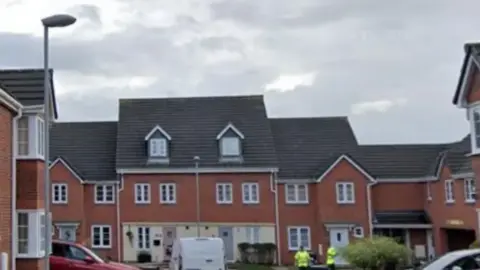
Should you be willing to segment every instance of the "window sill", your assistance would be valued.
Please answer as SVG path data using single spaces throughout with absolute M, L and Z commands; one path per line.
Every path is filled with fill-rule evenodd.
M 476 202 L 476 200 L 465 200 L 465 203 L 468 204 L 475 204 Z
M 286 201 L 286 204 L 289 205 L 308 205 L 309 203 L 309 201 Z
M 175 201 L 160 201 L 160 204 L 173 205 L 178 203 Z
M 445 204 L 455 204 L 455 200 L 447 200 L 446 202 L 445 200 Z
M 149 201 L 135 201 L 135 204 L 140 205 L 144 205 L 151 204 L 151 202 Z
M 345 202 L 337 201 L 337 204 L 344 205 L 351 205 L 355 204 L 354 200 L 353 202 Z
M 64 202 L 52 201 L 52 204 L 55 205 L 68 205 L 68 202 Z
M 93 244 L 91 248 L 94 249 L 110 249 L 113 247 L 109 246 L 93 246 Z
M 159 157 L 150 157 L 149 159 L 148 157 L 147 163 L 150 164 L 168 164 L 170 163 L 170 159 L 169 158 Z
M 259 201 L 255 202 L 250 202 L 246 201 L 248 202 L 244 201 L 243 200 L 243 204 L 248 205 L 256 205 L 261 203 Z
M 299 249 L 299 247 L 288 247 L 288 250 L 291 251 L 298 251 Z M 304 245 L 304 249 L 305 251 L 309 251 L 312 249 L 309 247 L 305 247 Z
M 18 155 L 17 154 L 16 159 L 23 160 L 37 160 L 44 161 L 44 157 L 39 155 Z
M 216 203 L 220 205 L 232 205 L 233 203 L 233 201 L 217 201 Z
M 40 251 L 36 253 L 22 254 L 16 254 L 16 258 L 21 259 L 36 259 L 43 258 L 45 256 L 45 252 L 41 251 Z
M 116 203 L 112 201 L 113 202 L 103 202 L 95 201 L 95 204 L 102 205 L 112 205 Z
M 220 163 L 242 163 L 243 161 L 243 157 L 221 157 L 219 160 Z

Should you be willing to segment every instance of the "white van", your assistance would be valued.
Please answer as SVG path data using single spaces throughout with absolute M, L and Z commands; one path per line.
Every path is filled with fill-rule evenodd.
M 211 237 L 188 237 L 184 238 L 180 238 L 175 240 L 172 250 L 172 255 L 169 266 L 170 270 L 226 270 L 225 252 L 223 240 L 221 238 Z

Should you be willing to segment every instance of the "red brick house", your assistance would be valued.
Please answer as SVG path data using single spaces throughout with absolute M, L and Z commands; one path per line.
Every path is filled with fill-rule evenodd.
M 8 265 L 13 269 L 43 269 L 44 246 L 45 216 L 43 196 L 44 196 L 43 181 L 44 160 L 43 129 L 44 124 L 43 119 L 43 70 L 25 69 L 23 70 L 0 70 L 0 77 L 0 139 L 1 159 L 0 180 L 1 184 L 0 195 L 0 252 L 5 252 L 9 254 L 9 260 Z M 52 105 L 54 109 L 52 117 L 56 117 L 55 97 L 53 94 Z M 50 88 L 53 89 L 53 82 Z M 53 76 L 53 72 L 49 75 Z
M 465 248 L 475 239 L 478 232 L 478 223 L 475 173 L 476 163 L 475 132 L 459 141 L 439 144 L 389 145 L 359 145 L 347 117 L 268 118 L 262 96 L 145 99 L 127 99 L 119 101 L 119 120 L 112 122 L 55 123 L 52 127 L 51 142 L 52 213 L 55 237 L 85 243 L 101 254 L 123 261 L 135 261 L 139 251 L 149 251 L 154 261 L 168 260 L 167 250 L 175 237 L 200 235 L 222 237 L 226 245 L 227 259 L 239 260 L 238 243 L 276 243 L 281 263 L 291 263 L 294 251 L 303 246 L 322 256 L 328 245 L 341 247 L 356 239 L 376 234 L 392 236 L 411 248 L 418 257 L 432 257 L 452 249 Z M 2 126 L 0 139 L 6 166 L 0 172 L 6 187 L 0 200 L 1 214 L 18 220 L 1 219 L 0 250 L 16 255 L 16 269 L 34 264 L 41 269 L 40 239 L 28 238 L 27 252 L 19 254 L 19 244 L 11 239 L 12 231 L 27 227 L 30 233 L 42 231 L 42 180 L 43 161 L 37 151 L 37 131 L 41 124 L 41 96 L 25 94 L 25 89 L 12 82 L 20 74 L 38 75 L 37 71 L 9 72 L 0 72 L 0 82 L 6 87 L 0 94 Z M 474 85 L 476 46 L 468 45 L 466 58 L 454 103 L 468 109 L 473 128 L 475 112 L 474 91 L 466 86 Z M 17 223 L 27 215 L 28 227 Z M 197 190 L 200 204 L 197 212 Z M 12 215 L 13 208 L 20 216 Z M 29 140 L 20 142 L 20 136 Z
M 244 242 L 276 242 L 281 262 L 291 263 L 294 251 L 301 245 L 322 255 L 328 245 L 344 246 L 355 239 L 376 234 L 392 236 L 412 248 L 418 257 L 432 257 L 447 250 L 467 247 L 475 238 L 476 222 L 471 218 L 476 200 L 469 158 L 465 156 L 470 137 L 455 143 L 406 145 L 359 145 L 347 117 L 305 118 L 267 118 L 262 96 L 221 97 L 119 100 L 119 122 L 55 123 L 52 129 L 52 206 L 55 237 L 86 242 L 100 253 L 119 260 L 134 261 L 139 251 L 147 250 L 157 262 L 168 258 L 167 249 L 175 237 L 197 235 L 197 176 L 199 180 L 200 210 L 200 234 L 204 236 L 219 236 L 225 240 L 228 260 L 239 260 L 238 244 Z M 197 165 L 194 156 L 201 158 Z

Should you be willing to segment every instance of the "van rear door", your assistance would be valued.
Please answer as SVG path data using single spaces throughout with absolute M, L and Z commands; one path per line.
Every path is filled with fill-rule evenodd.
M 194 240 L 193 240 L 182 243 L 183 259 L 183 270 L 225 270 L 224 259 L 224 255 L 223 248 L 222 244 L 217 241 L 206 238 L 206 239 L 199 238 Z

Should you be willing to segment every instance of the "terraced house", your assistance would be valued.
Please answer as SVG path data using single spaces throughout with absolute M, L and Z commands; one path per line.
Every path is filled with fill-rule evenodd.
M 479 231 L 476 173 L 479 168 L 477 155 L 477 91 L 477 45 L 468 45 L 454 103 L 467 110 L 472 132 L 459 141 L 438 144 L 390 145 L 359 145 L 347 117 L 268 118 L 262 96 L 251 96 L 139 99 L 123 99 L 119 101 L 118 121 L 96 122 L 54 123 L 52 127 L 50 168 L 52 180 L 53 237 L 85 243 L 101 254 L 123 261 L 136 261 L 138 251 L 149 251 L 155 261 L 168 260 L 168 249 L 175 237 L 202 235 L 223 237 L 228 260 L 239 260 L 238 243 L 276 243 L 278 261 L 291 264 L 294 251 L 303 246 L 323 256 L 328 245 L 342 247 L 357 238 L 368 237 L 375 234 L 393 236 L 412 249 L 417 257 L 431 257 L 449 250 L 467 247 L 476 237 Z M 42 171 L 44 167 L 42 156 L 42 95 L 41 72 L 34 70 L 0 71 L 0 97 L 2 168 L 0 172 L 0 209 L 2 218 L 0 222 L 0 250 L 12 254 L 12 269 L 41 268 L 42 237 L 32 237 L 44 231 L 45 220 L 43 208 Z M 345 263 L 340 256 L 337 263 Z
M 43 79 L 44 75 L 43 70 L 25 69 L 23 70 L 0 70 L 0 77 L 0 206 L 0 252 L 5 252 L 10 255 L 8 264 L 11 269 L 41 269 L 43 265 L 44 247 L 45 218 L 44 203 L 43 174 L 45 166 L 44 157 L 45 148 L 43 144 L 44 132 L 43 110 L 44 98 Z M 48 106 L 53 106 L 53 113 L 52 118 L 56 118 L 55 94 Z M 53 89 L 53 79 L 50 79 L 51 85 L 49 89 Z M 53 77 L 52 71 L 49 78 Z

